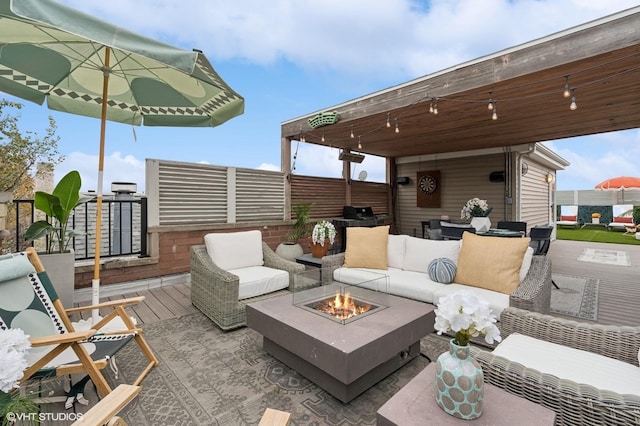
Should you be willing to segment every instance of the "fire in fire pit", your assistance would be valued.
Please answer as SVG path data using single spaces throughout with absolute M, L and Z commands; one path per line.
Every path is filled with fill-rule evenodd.
M 353 298 L 348 292 L 343 294 L 338 290 L 334 297 L 327 298 L 307 304 L 306 307 L 340 322 L 346 322 L 346 320 L 352 320 L 365 314 L 370 313 L 379 307 L 368 302 Z

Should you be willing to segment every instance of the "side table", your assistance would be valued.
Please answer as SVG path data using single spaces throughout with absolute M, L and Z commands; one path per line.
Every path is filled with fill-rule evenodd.
M 485 383 L 483 415 L 479 418 L 474 420 L 463 420 L 452 416 L 444 412 L 437 404 L 435 400 L 435 363 L 431 363 L 390 399 L 377 411 L 377 425 L 423 426 L 428 424 L 439 425 L 515 425 L 524 426 L 553 425 L 555 420 L 555 412 L 542 406 L 511 394 L 497 387 Z
M 310 267 L 319 268 L 319 277 L 321 283 L 322 281 L 322 258 L 313 257 L 311 253 L 301 255 L 294 260 L 298 263 Z

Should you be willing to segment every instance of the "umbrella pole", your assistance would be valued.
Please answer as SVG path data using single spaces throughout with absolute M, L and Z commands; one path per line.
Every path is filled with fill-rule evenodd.
M 106 126 L 107 105 L 110 65 L 110 48 L 106 46 L 105 53 L 105 60 L 103 70 L 103 86 L 101 116 L 99 157 L 97 191 L 96 218 L 95 253 L 94 260 L 94 276 L 92 282 L 92 304 L 97 305 L 99 301 L 100 273 L 100 261 L 102 205 L 103 185 L 104 153 Z M 99 321 L 99 312 L 97 308 L 92 311 L 92 323 L 95 324 Z

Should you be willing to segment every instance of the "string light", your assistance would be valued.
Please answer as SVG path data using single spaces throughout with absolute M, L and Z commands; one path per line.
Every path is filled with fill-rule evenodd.
M 302 143 L 306 142 L 306 139 L 304 133 L 301 135 L 301 142 L 304 142 Z
M 567 98 L 571 95 L 570 90 L 568 79 L 569 79 L 569 75 L 565 75 L 565 82 L 563 94 L 564 97 Z
M 640 70 L 640 66 L 636 66 L 623 71 L 604 76 L 601 78 L 583 83 L 578 87 L 571 87 L 568 80 L 570 76 L 591 70 L 591 68 L 577 71 L 570 75 L 568 74 L 563 75 L 565 82 L 563 93 L 563 97 L 566 96 L 565 90 L 568 89 L 569 96 L 571 99 L 570 108 L 572 111 L 577 109 L 577 105 L 575 93 L 576 89 L 590 86 L 622 76 Z M 542 97 L 551 96 L 555 93 L 557 94 L 557 90 L 552 90 L 545 92 L 507 98 L 501 98 L 499 102 L 513 102 Z M 491 113 L 491 120 L 497 120 L 497 104 L 498 100 L 492 98 L 492 92 L 488 92 L 490 97 L 487 106 Z M 446 101 L 476 103 L 483 102 L 483 100 L 459 98 L 454 95 L 450 97 L 443 97 Z M 378 131 L 385 127 L 391 127 L 390 118 L 390 114 L 388 111 L 386 122 L 372 129 L 365 131 L 365 135 Z M 438 114 L 437 104 L 440 98 L 434 97 L 430 97 L 429 113 Z M 426 98 L 429 98 L 426 94 L 407 107 L 410 109 L 422 103 Z M 398 120 L 403 117 L 402 115 L 394 117 L 395 125 L 395 133 L 400 133 Z M 322 142 L 326 143 L 326 141 L 333 143 L 345 139 L 339 138 L 335 140 L 331 138 L 327 139 L 322 132 Z M 557 81 L 558 77 L 551 77 L 536 82 L 536 83 L 553 80 Z M 306 137 L 300 128 L 300 137 L 299 141 L 306 141 Z M 354 126 L 352 123 L 350 137 L 355 139 Z M 636 57 L 639 53 L 634 53 L 628 57 Z M 508 87 L 512 90 L 520 86 Z M 601 67 L 610 63 L 598 65 L 597 67 Z M 533 83 L 527 83 L 526 86 L 530 86 Z M 490 109 L 490 103 L 493 107 L 493 110 Z M 312 131 L 310 134 L 315 135 Z
M 494 108 L 494 102 L 492 98 L 492 93 L 490 90 L 489 95 L 489 100 L 488 105 L 487 107 L 489 111 L 492 111 Z
M 321 138 L 321 142 L 323 142 L 324 144 L 325 140 L 325 136 L 323 132 L 322 134 Z
M 358 139 L 358 144 L 357 146 L 359 150 L 362 150 L 361 137 L 359 134 Z

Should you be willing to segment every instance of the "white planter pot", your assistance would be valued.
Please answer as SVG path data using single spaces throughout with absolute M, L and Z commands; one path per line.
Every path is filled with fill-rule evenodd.
M 74 301 L 74 286 L 75 278 L 74 253 L 72 250 L 68 252 L 53 254 L 44 254 L 38 253 L 48 275 L 61 302 L 65 308 L 72 308 Z
M 275 249 L 276 254 L 277 254 L 285 259 L 293 261 L 298 257 L 303 256 L 304 252 L 302 248 L 299 244 L 295 243 L 287 242 L 283 242 L 277 246 L 276 251 Z
M 487 231 L 489 230 L 491 226 L 491 222 L 489 218 L 490 217 L 473 217 L 471 220 L 471 224 L 476 230 L 476 232 L 482 232 Z
M 600 218 L 592 218 L 592 223 L 595 224 L 599 224 L 600 222 Z

